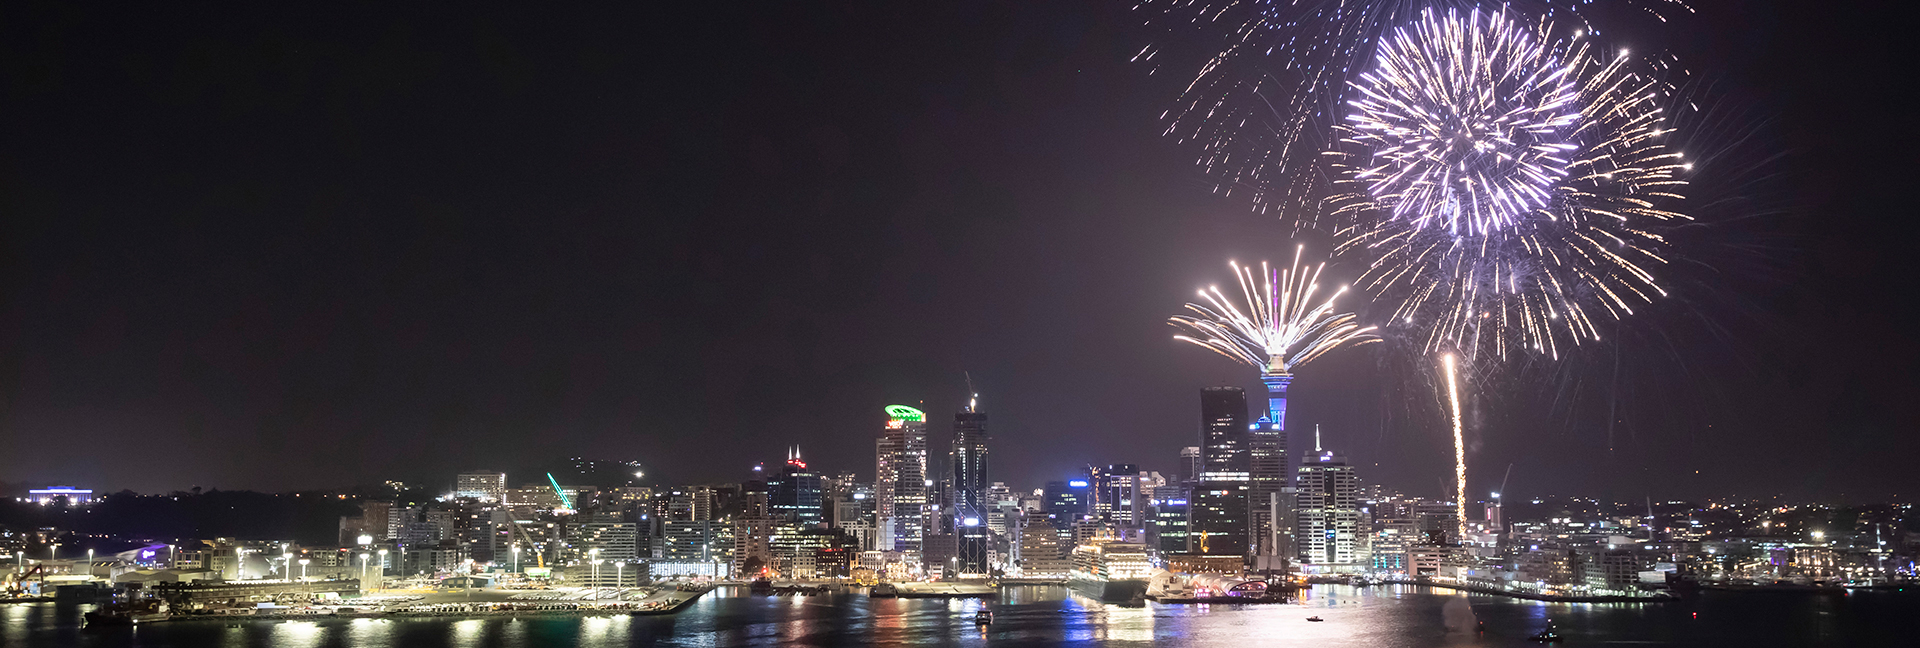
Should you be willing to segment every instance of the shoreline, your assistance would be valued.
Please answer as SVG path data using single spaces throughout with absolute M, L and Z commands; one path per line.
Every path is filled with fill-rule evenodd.
M 1448 589 L 1459 591 L 1546 602 L 1567 603 L 1665 603 L 1679 600 L 1679 597 L 1579 596 L 1551 595 L 1512 591 L 1500 588 L 1467 584 L 1452 584 L 1421 581 L 1384 581 L 1382 585 L 1413 585 Z
M 322 614 L 305 613 L 285 614 L 190 614 L 172 615 L 165 619 L 102 624 L 86 624 L 86 627 L 132 627 L 143 624 L 208 621 L 233 623 L 255 621 L 308 621 L 374 619 L 394 620 L 415 619 L 472 618 L 498 618 L 588 616 L 653 616 L 677 614 L 714 589 L 708 588 L 695 592 L 683 599 L 677 599 L 669 606 L 652 609 L 637 609 L 628 606 L 612 607 L 581 607 L 565 609 L 448 610 L 444 611 L 425 610 L 413 611 L 403 610 Z

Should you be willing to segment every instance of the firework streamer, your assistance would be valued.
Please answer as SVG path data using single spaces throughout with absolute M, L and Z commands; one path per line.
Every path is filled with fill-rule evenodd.
M 1464 542 L 1467 504 L 1465 450 L 1462 419 L 1454 354 L 1443 354 L 1443 362 L 1447 384 L 1447 391 L 1450 408 L 1450 415 L 1455 454 L 1456 517 L 1457 537 Z
M 1299 246 L 1292 267 L 1279 271 L 1263 262 L 1257 278 L 1252 268 L 1230 263 L 1240 286 L 1239 305 L 1216 287 L 1198 291 L 1202 301 L 1186 305 L 1191 314 L 1175 315 L 1169 322 L 1182 331 L 1175 339 L 1193 343 L 1235 360 L 1259 368 L 1265 375 L 1289 375 L 1297 368 L 1338 347 L 1377 341 L 1373 326 L 1360 326 L 1354 313 L 1335 313 L 1335 301 L 1348 290 L 1344 285 L 1321 302 L 1314 301 L 1325 262 L 1308 271 L 1299 265 L 1305 246 Z

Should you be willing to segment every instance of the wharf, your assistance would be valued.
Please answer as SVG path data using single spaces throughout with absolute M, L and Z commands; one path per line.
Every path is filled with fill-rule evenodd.
M 1401 584 L 1420 585 L 1466 592 L 1503 596 L 1520 599 L 1548 602 L 1573 603 L 1660 603 L 1679 600 L 1671 596 L 1620 596 L 1614 595 L 1592 596 L 1558 595 L 1509 590 L 1504 588 L 1467 583 L 1453 583 L 1422 580 L 1389 580 L 1385 584 Z
M 895 597 L 902 598 L 996 598 L 1000 595 L 997 587 L 987 584 L 935 582 L 931 583 L 914 583 L 897 583 Z
M 386 619 L 500 617 L 510 618 L 556 616 L 662 615 L 675 613 L 687 607 L 712 588 L 689 590 L 664 588 L 642 599 L 602 601 L 576 599 L 554 600 L 504 598 L 500 590 L 486 592 L 484 600 L 470 600 L 450 594 L 443 594 L 431 600 L 399 606 L 382 606 L 352 605 L 353 599 L 342 600 L 347 604 L 316 608 L 272 609 L 258 612 L 254 609 L 240 608 L 224 612 L 176 614 L 161 618 L 144 620 L 139 623 L 191 621 L 220 621 L 224 622 L 314 620 L 356 618 Z
M 1235 605 L 1285 603 L 1293 600 L 1283 596 L 1257 597 L 1237 597 L 1233 596 L 1211 597 L 1162 597 L 1147 596 L 1147 600 L 1163 604 L 1231 604 Z

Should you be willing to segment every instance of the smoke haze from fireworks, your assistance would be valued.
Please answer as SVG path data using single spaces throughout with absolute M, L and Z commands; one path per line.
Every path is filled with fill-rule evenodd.
M 1276 271 L 1263 262 L 1257 280 L 1252 268 L 1230 263 L 1241 288 L 1240 306 L 1214 286 L 1198 292 L 1203 301 L 1186 305 L 1193 314 L 1172 316 L 1170 323 L 1184 332 L 1175 337 L 1271 373 L 1286 374 L 1335 348 L 1378 341 L 1372 326 L 1360 326 L 1354 313 L 1335 313 L 1334 302 L 1347 290 L 1343 286 L 1322 302 L 1314 302 L 1324 262 L 1307 272 L 1299 263 L 1305 247 L 1300 246 L 1290 269 Z
M 1665 292 L 1654 277 L 1668 243 L 1658 230 L 1688 217 L 1671 206 L 1681 200 L 1683 154 L 1664 145 L 1672 131 L 1661 107 L 1670 88 L 1624 52 L 1602 54 L 1589 38 L 1555 39 L 1550 21 L 1529 28 L 1501 14 L 1426 11 L 1419 20 L 1381 41 L 1375 67 L 1356 79 L 1341 149 L 1329 153 L 1337 190 L 1326 202 L 1343 238 L 1337 253 L 1362 255 L 1370 264 L 1358 284 L 1398 305 L 1391 321 L 1419 332 L 1426 351 L 1455 347 L 1470 357 L 1484 351 L 1503 358 L 1520 349 L 1558 356 L 1563 346 L 1600 339 L 1599 318 L 1617 320 Z

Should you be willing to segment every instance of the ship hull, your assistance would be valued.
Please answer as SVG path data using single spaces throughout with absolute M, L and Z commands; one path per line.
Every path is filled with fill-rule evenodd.
M 1098 599 L 1104 602 L 1125 602 L 1144 597 L 1149 581 L 1144 579 L 1102 580 L 1072 578 L 1067 582 L 1075 591 L 1085 596 Z

